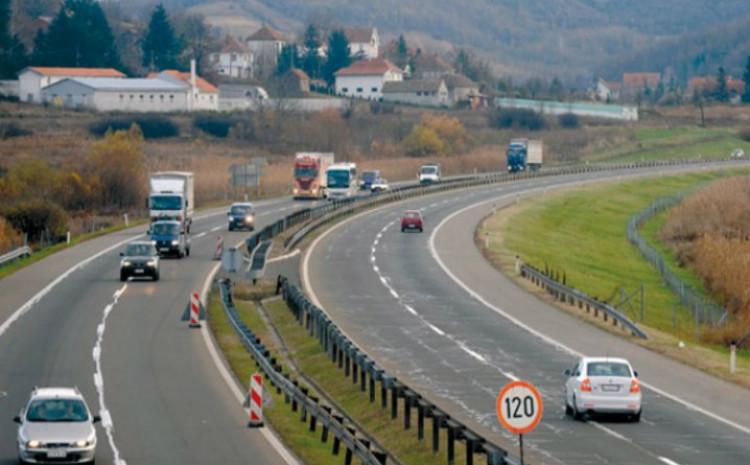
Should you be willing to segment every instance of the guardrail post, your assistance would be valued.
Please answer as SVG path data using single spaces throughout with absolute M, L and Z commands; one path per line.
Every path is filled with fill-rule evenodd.
M 453 421 L 448 419 L 447 424 L 447 464 L 452 465 L 455 463 L 455 442 L 457 438 L 457 433 L 460 427 L 460 426 Z
M 307 421 L 307 409 L 304 403 L 303 402 L 301 406 L 301 410 L 300 421 L 303 422 L 303 423 Z M 305 397 L 308 397 L 308 389 L 304 387 L 303 387 L 299 389 L 301 390 L 301 391 Z
M 344 361 L 345 373 L 345 377 L 349 377 L 350 373 L 350 360 L 349 351 L 348 344 L 344 351 Z
M 292 411 L 295 412 L 298 410 L 298 406 L 296 398 L 292 396 Z M 292 382 L 296 389 L 297 388 L 299 387 L 299 383 L 296 379 Z
M 372 455 L 375 457 L 379 464 L 384 465 L 386 464 L 387 456 L 388 455 L 384 452 L 376 451 L 372 451 Z
M 387 399 L 388 385 L 390 382 L 391 378 L 383 375 L 381 375 L 381 409 L 385 409 L 387 406 Z
M 322 426 L 321 441 L 322 443 L 326 443 L 328 439 L 329 428 L 325 422 L 322 422 Z M 322 408 L 328 415 L 330 417 L 332 410 L 330 406 L 322 406 Z
M 357 354 L 353 353 L 350 357 L 352 366 L 352 384 L 356 385 L 357 384 L 358 376 L 358 368 L 357 359 L 356 361 Z
M 433 424 L 432 427 L 432 447 L 433 453 L 437 453 L 439 451 L 440 437 L 440 429 L 442 425 L 445 414 L 435 408 L 432 413 Z
M 316 431 L 317 419 L 316 415 L 312 412 L 310 414 L 310 421 L 309 430 L 310 432 L 314 432 Z M 310 398 L 317 406 L 319 400 L 317 397 L 311 396 Z
M 341 439 L 338 435 L 334 435 L 333 449 L 332 451 L 333 455 L 338 455 L 340 450 L 340 443 Z M 334 420 L 338 422 L 339 424 L 343 424 L 343 417 L 339 415 L 333 415 Z
M 416 399 L 416 395 L 413 391 L 409 390 L 405 390 L 404 395 L 404 429 L 409 430 L 411 426 L 411 408 L 413 404 Z
M 422 441 L 424 438 L 424 423 L 426 410 L 429 409 L 429 404 L 423 400 L 419 400 L 417 404 L 418 413 L 417 428 L 417 434 L 418 440 Z
M 367 379 L 367 371 L 368 371 L 366 367 L 369 365 L 367 361 L 365 361 L 363 356 L 362 364 L 361 362 L 360 369 L 360 391 L 365 393 L 367 389 L 366 385 Z
M 396 420 L 398 409 L 398 398 L 400 394 L 401 386 L 399 382 L 393 382 L 391 386 L 391 418 Z

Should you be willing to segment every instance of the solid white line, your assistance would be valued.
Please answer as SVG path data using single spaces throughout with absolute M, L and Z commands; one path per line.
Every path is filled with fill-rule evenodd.
M 668 465 L 680 465 L 680 464 L 670 459 L 665 457 L 659 456 L 658 459 L 664 463 Z
M 295 250 L 291 252 L 284 255 L 273 258 L 267 261 L 267 263 L 273 263 L 291 258 L 300 254 L 302 250 L 298 249 L 295 249 Z
M 126 283 L 113 294 L 113 301 L 104 308 L 102 319 L 97 328 L 97 338 L 92 354 L 95 364 L 94 382 L 98 395 L 100 407 L 100 414 L 102 418 L 102 425 L 105 431 L 111 449 L 114 457 L 114 463 L 117 465 L 126 465 L 126 461 L 121 458 L 119 450 L 115 444 L 113 432 L 114 428 L 114 424 L 110 413 L 106 406 L 104 395 L 104 380 L 102 372 L 101 363 L 102 346 L 104 334 L 106 329 L 106 321 L 109 315 L 128 286 Z
M 435 227 L 430 236 L 429 243 L 430 254 L 447 275 L 460 287 L 471 296 L 487 307 L 505 318 L 515 325 L 537 337 L 546 343 L 577 357 L 582 357 L 582 353 L 529 326 L 488 301 L 472 289 L 451 272 L 440 257 L 435 246 L 435 239 L 438 233 L 443 226 L 457 216 L 467 211 L 485 204 L 503 200 L 516 194 L 512 193 L 482 201 L 463 208 L 446 217 Z M 744 426 L 716 414 L 669 393 L 648 383 L 641 382 L 642 386 L 660 395 L 688 408 L 742 432 L 750 435 L 750 428 Z M 524 192 L 529 193 L 540 189 L 532 189 Z
M 445 334 L 446 333 L 439 328 L 430 323 L 426 322 L 429 328 L 439 335 L 444 336 Z
M 88 264 L 100 257 L 118 248 L 145 235 L 141 234 L 121 241 L 95 254 L 88 258 L 81 261 L 64 272 L 41 290 L 20 307 L 0 325 L 0 336 L 2 336 L 10 327 L 16 321 L 27 312 L 45 296 L 56 286 L 66 278 L 76 271 L 84 267 Z
M 222 378 L 238 402 L 242 405 L 245 400 L 245 395 L 242 390 L 237 381 L 229 372 L 225 364 L 223 356 L 219 355 L 218 350 L 212 337 L 206 325 L 201 325 L 200 331 L 209 354 Z M 259 429 L 263 436 L 284 461 L 289 465 L 302 465 L 283 444 L 277 436 L 268 428 L 268 427 L 264 427 Z M 204 283 L 201 293 L 201 299 L 206 305 L 212 281 L 213 281 L 221 266 L 220 262 L 213 267 Z M 241 242 L 236 246 L 241 246 Z

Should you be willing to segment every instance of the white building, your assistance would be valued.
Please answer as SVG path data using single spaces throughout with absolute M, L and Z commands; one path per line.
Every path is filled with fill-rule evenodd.
M 254 67 L 255 73 L 254 77 L 267 78 L 272 75 L 276 68 L 277 59 L 283 47 L 287 42 L 285 38 L 281 33 L 266 26 L 264 26 L 247 38 L 246 42 L 248 47 L 254 56 Z
M 622 83 L 619 82 L 607 81 L 601 78 L 597 80 L 596 87 L 596 95 L 598 100 L 606 102 L 615 101 L 620 100 L 620 92 L 622 88 Z
M 209 55 L 209 61 L 213 70 L 219 75 L 237 79 L 252 79 L 254 75 L 254 55 L 248 46 L 235 38 L 231 36 L 227 36 L 224 41 L 220 50 Z
M 339 70 L 336 74 L 335 89 L 337 95 L 372 100 L 381 100 L 383 86 L 386 82 L 403 81 L 403 71 L 388 60 L 383 58 L 379 59 L 358 61 L 346 68 Z
M 451 104 L 448 89 L 445 83 L 442 79 L 428 79 L 420 80 L 410 80 L 386 82 L 383 86 L 383 95 L 382 100 L 388 102 L 403 103 L 422 106 L 439 107 L 446 107 Z
M 37 67 L 35 66 L 26 68 L 19 73 L 19 99 L 24 102 L 34 103 L 38 103 L 42 102 L 42 89 L 47 86 L 66 79 L 75 78 L 124 78 L 126 74 L 111 68 L 74 68 L 52 67 Z
M 135 112 L 175 112 L 186 111 L 188 103 L 189 86 L 183 83 L 177 83 L 162 79 L 142 78 L 132 78 L 128 79 L 95 77 L 97 78 L 68 78 L 45 87 L 41 92 L 41 98 L 42 102 L 57 106 L 69 108 L 84 108 L 104 112 L 114 111 Z
M 187 106 L 183 111 L 219 111 L 219 89 L 209 82 L 195 73 L 195 60 L 191 61 L 191 73 L 174 70 L 165 70 L 158 74 L 154 73 L 150 74 L 148 78 L 159 79 L 179 84 L 186 85 L 190 90 L 188 95 Z
M 378 33 L 376 28 L 371 27 L 365 28 L 346 28 L 344 32 L 349 44 L 351 56 L 358 57 L 362 59 L 370 60 L 378 58 L 380 42 Z

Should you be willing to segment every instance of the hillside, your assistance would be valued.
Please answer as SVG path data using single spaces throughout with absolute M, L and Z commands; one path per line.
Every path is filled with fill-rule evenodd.
M 501 72 L 521 76 L 533 74 L 539 75 L 584 76 L 595 74 L 613 75 L 625 69 L 658 69 L 668 66 L 713 70 L 721 63 L 736 74 L 746 59 L 733 51 L 739 44 L 747 48 L 743 25 L 750 24 L 750 2 L 743 0 L 603 0 L 382 0 L 375 2 L 340 0 L 167 0 L 166 5 L 188 7 L 191 12 L 203 14 L 213 24 L 237 34 L 246 34 L 265 22 L 287 33 L 299 34 L 306 21 L 313 20 L 321 24 L 376 25 L 386 39 L 404 31 L 416 46 L 447 48 L 449 43 L 472 48 L 497 65 Z M 736 24 L 736 34 L 725 34 L 728 23 Z M 147 0 L 134 0 L 133 5 Z

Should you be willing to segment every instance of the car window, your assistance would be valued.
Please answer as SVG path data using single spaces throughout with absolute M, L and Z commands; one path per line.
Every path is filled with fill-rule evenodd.
M 233 206 L 231 209 L 231 213 L 234 215 L 243 215 L 251 212 L 253 210 L 248 206 Z
M 415 219 L 420 218 L 420 214 L 416 212 L 406 212 L 405 215 L 406 218 L 411 218 Z
M 179 232 L 179 225 L 171 223 L 155 223 L 152 227 L 152 231 L 154 235 L 177 235 Z
M 421 173 L 424 174 L 436 174 L 437 172 L 437 168 L 433 166 L 425 166 L 421 168 Z
M 154 251 L 152 246 L 148 244 L 129 244 L 126 249 L 125 256 L 147 256 L 154 255 Z
M 587 366 L 587 375 L 590 376 L 631 377 L 631 372 L 629 367 L 627 364 L 614 362 L 590 362 Z
M 27 412 L 26 419 L 31 422 L 80 422 L 87 421 L 89 417 L 87 410 L 83 402 L 77 399 L 40 399 L 32 401 L 29 406 Z

